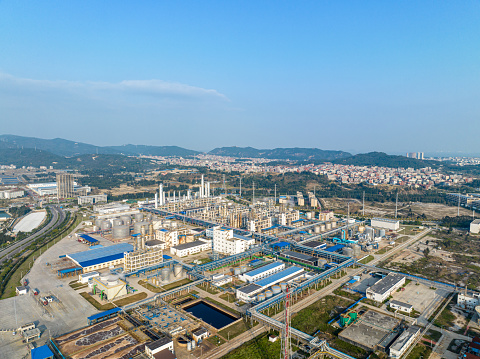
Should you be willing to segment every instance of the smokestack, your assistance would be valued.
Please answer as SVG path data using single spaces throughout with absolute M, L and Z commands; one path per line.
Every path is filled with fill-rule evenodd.
M 158 195 L 156 191 L 155 193 L 155 209 L 159 208 L 158 207 Z
M 200 196 L 202 198 L 203 198 L 205 193 L 204 188 L 204 176 L 202 173 L 201 181 Z

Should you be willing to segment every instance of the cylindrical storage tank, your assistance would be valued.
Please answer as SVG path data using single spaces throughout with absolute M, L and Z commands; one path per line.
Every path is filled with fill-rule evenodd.
M 334 228 L 338 227 L 337 226 L 337 222 L 336 221 L 332 221 L 331 223 L 331 227 Z
M 162 267 L 161 274 L 161 278 L 162 282 L 163 282 L 167 281 L 169 277 L 169 273 L 170 271 L 168 267 L 164 267 L 163 269 Z
M 108 230 L 112 228 L 111 222 L 109 221 L 102 221 L 101 226 L 101 230 Z
M 240 275 L 241 273 L 241 272 L 240 268 L 234 268 L 234 275 Z
M 306 215 L 307 219 L 312 219 L 312 212 L 307 212 Z
M 134 216 L 136 222 L 141 222 L 143 219 L 143 213 L 136 213 Z
M 175 264 L 174 267 L 174 276 L 177 277 L 181 276 L 183 268 L 184 267 L 180 264 Z
M 264 301 L 265 299 L 265 295 L 263 294 L 258 294 L 257 297 L 257 301 Z
M 187 350 L 190 351 L 192 350 L 192 346 L 191 341 L 188 341 L 187 344 Z
M 386 232 L 385 229 L 380 229 L 380 234 L 379 232 L 380 236 L 381 237 L 385 237 L 386 236 Z
M 265 297 L 267 298 L 271 298 L 273 296 L 273 292 L 271 290 L 267 290 L 266 292 L 265 290 Z
M 102 223 L 103 223 L 103 219 L 96 219 L 95 224 L 96 226 L 101 227 Z
M 350 257 L 354 256 L 353 255 L 353 249 L 349 247 L 345 247 L 342 249 L 342 253 L 347 256 Z
M 314 229 L 315 233 L 318 233 L 316 234 L 320 233 L 320 226 L 315 226 Z
M 242 265 L 240 268 L 241 273 L 245 273 L 247 270 L 247 266 L 246 265 Z
M 354 256 L 358 256 L 361 255 L 361 246 L 357 244 L 353 244 L 355 245 L 352 245 L 353 253 Z
M 95 232 L 100 230 L 101 228 L 95 225 L 94 227 L 93 225 L 93 231 Z
M 280 285 L 282 291 L 286 291 L 287 287 L 287 283 L 285 282 L 281 282 Z
M 132 218 L 130 216 L 124 215 L 125 216 L 121 216 L 120 218 L 123 222 L 124 225 L 131 225 L 132 221 Z
M 124 225 L 123 224 L 123 222 L 120 218 L 116 218 L 112 220 L 113 227 L 120 226 Z
M 113 227 L 112 234 L 114 239 L 121 239 L 129 237 L 130 233 L 129 226 L 120 225 L 118 226 Z
M 371 245 L 367 245 L 366 248 L 367 251 L 369 252 L 373 250 L 373 246 Z
M 359 234 L 360 233 L 364 233 L 365 229 L 365 227 L 363 226 L 359 226 L 358 229 Z
M 193 340 L 191 341 L 192 349 L 192 350 L 195 349 L 196 345 L 196 344 L 195 340 Z
M 276 285 L 275 284 L 272 288 L 273 295 L 274 294 L 278 294 L 282 292 L 280 291 L 282 291 L 280 286 Z
M 323 223 L 320 227 L 320 231 L 323 232 L 326 230 L 326 227 Z
M 151 213 L 147 213 L 146 216 L 145 215 L 147 221 L 151 221 L 152 219 L 152 214 Z
M 134 225 L 134 233 L 141 233 L 141 230 L 142 226 L 145 226 L 145 231 L 148 232 L 148 228 L 150 223 L 145 221 L 140 221 L 142 222 L 136 222 Z
M 331 230 L 332 226 L 332 224 L 330 223 L 326 223 L 326 230 Z

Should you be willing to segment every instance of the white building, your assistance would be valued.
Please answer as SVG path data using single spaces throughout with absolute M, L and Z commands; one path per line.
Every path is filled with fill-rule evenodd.
M 475 307 L 480 304 L 480 293 L 470 292 L 460 292 L 462 293 L 458 293 L 457 300 L 457 305 L 462 308 L 470 310 L 474 310 Z
M 183 257 L 194 254 L 211 249 L 211 240 L 200 240 L 202 239 L 192 242 L 185 243 L 170 247 L 170 253 L 179 257 Z
M 255 269 L 239 275 L 239 279 L 245 282 L 251 283 L 257 281 L 261 279 L 269 276 L 284 269 L 286 265 L 282 262 L 278 262 L 276 261 Z
M 127 204 L 114 203 L 110 203 L 110 204 L 101 205 L 97 205 L 93 207 L 94 211 L 98 213 L 99 215 L 114 214 L 123 212 L 130 211 L 130 206 Z
M 172 354 L 174 354 L 174 348 L 173 341 L 172 339 L 165 336 L 165 337 L 159 339 L 153 342 L 145 344 L 145 353 L 149 358 L 153 359 L 154 357 L 163 358 L 163 357 L 168 358 L 173 356 L 168 356 L 168 352 L 167 354 L 163 356 L 159 353 L 166 351 L 168 351 Z
M 213 243 L 214 251 L 227 255 L 231 255 L 238 254 L 244 252 L 254 245 L 255 241 L 253 238 L 236 235 L 234 234 L 232 229 L 227 229 L 223 227 L 215 227 L 213 230 Z
M 410 326 L 396 339 L 390 348 L 390 354 L 389 352 L 391 358 L 400 358 L 405 352 L 412 344 L 420 333 L 420 328 L 416 326 Z
M 207 329 L 202 327 L 192 332 L 193 339 L 198 343 L 202 342 L 204 339 L 208 338 L 210 334 L 209 333 Z
M 385 229 L 397 231 L 400 227 L 400 223 L 398 220 L 382 218 L 373 218 L 371 221 L 371 225 L 372 227 Z
M 407 313 L 411 313 L 413 309 L 413 306 L 409 304 L 405 303 L 395 300 L 391 300 L 389 303 L 390 308 L 403 312 Z
M 470 233 L 475 234 L 479 234 L 480 232 L 480 219 L 476 219 L 470 223 Z
M 20 287 L 16 287 L 16 294 L 19 295 L 26 295 L 28 291 L 28 289 L 24 286 L 18 286 Z
M 9 188 L 11 189 L 6 189 L 0 190 L 0 199 L 12 199 L 16 198 L 23 197 L 25 193 L 24 190 L 17 188 Z
M 380 280 L 371 287 L 367 288 L 366 293 L 366 297 L 370 299 L 374 300 L 378 302 L 382 302 L 386 300 L 390 295 L 404 284 L 406 280 L 404 276 L 397 274 L 393 273 L 389 273 L 388 275 Z
M 99 272 L 94 271 L 92 272 L 84 273 L 79 275 L 79 282 L 84 284 L 88 283 L 91 279 L 99 276 L 100 275 Z
M 78 204 L 81 205 L 87 204 L 106 203 L 107 201 L 107 194 L 102 194 L 98 195 L 78 196 Z
M 212 276 L 212 284 L 217 286 L 221 286 L 226 284 L 232 282 L 232 276 L 228 275 L 221 274 L 217 274 Z

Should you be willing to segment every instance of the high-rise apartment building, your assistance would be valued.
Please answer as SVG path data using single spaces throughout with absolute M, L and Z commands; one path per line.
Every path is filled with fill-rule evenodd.
M 62 198 L 66 198 L 73 197 L 74 195 L 74 177 L 72 174 L 64 173 L 60 173 L 62 174 L 57 174 L 57 195 L 59 199 Z

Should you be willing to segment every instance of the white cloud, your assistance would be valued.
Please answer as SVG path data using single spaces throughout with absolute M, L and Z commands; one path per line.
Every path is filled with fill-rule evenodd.
M 0 90 L 8 92 L 9 90 L 22 91 L 53 91 L 98 93 L 116 95 L 121 94 L 128 95 L 130 94 L 148 96 L 152 96 L 160 98 L 193 99 L 199 100 L 204 99 L 215 99 L 228 101 L 227 97 L 215 90 L 202 88 L 179 83 L 169 82 L 154 79 L 150 80 L 125 80 L 117 83 L 103 82 L 85 82 L 58 80 L 59 81 L 28 79 L 26 78 L 20 78 L 4 73 L 0 73 Z

